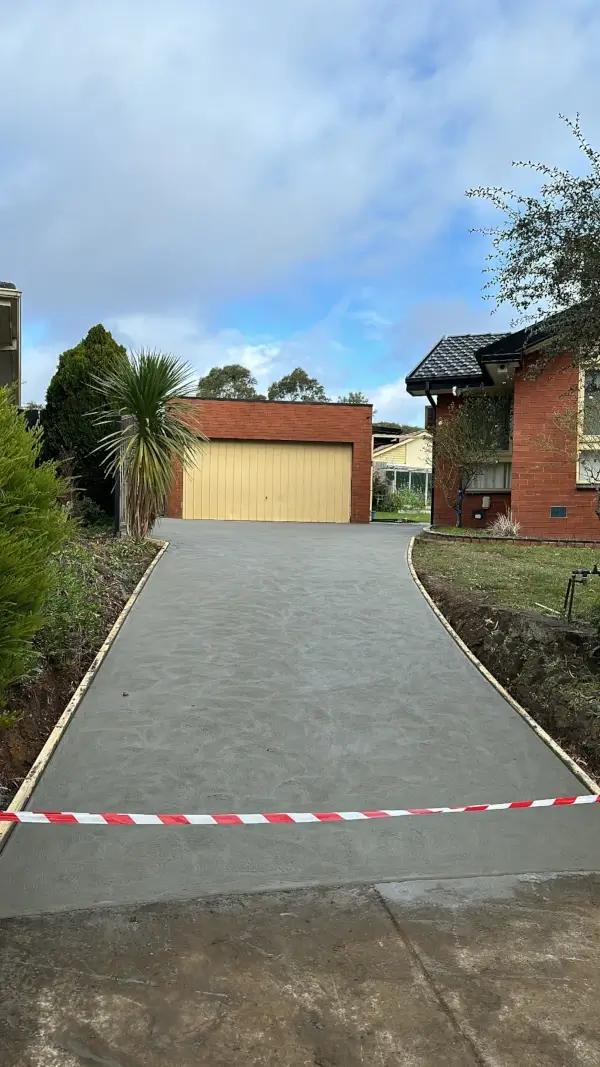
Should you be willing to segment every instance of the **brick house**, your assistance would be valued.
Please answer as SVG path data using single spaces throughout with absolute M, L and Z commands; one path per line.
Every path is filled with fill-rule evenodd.
M 443 419 L 451 404 L 461 403 L 461 396 L 476 391 L 511 398 L 505 446 L 468 486 L 463 505 L 463 526 L 471 528 L 486 527 L 495 516 L 511 508 L 522 536 L 600 540 L 600 519 L 597 513 L 599 476 L 591 470 L 600 469 L 599 437 L 586 436 L 586 416 L 590 396 L 598 387 L 598 373 L 578 370 L 567 355 L 556 358 L 541 374 L 530 373 L 544 338 L 540 332 L 530 328 L 509 334 L 462 335 L 442 338 L 406 378 L 407 391 L 413 396 L 426 396 L 433 411 L 428 413 L 429 423 Z M 455 525 L 456 513 L 444 497 L 434 474 L 432 517 L 433 525 Z M 556 424 L 561 413 L 570 414 L 580 429 L 572 446 Z
M 180 518 L 236 519 L 250 521 L 339 522 L 368 523 L 371 511 L 372 426 L 372 405 L 209 399 L 191 399 L 192 420 L 209 440 L 204 444 L 199 443 L 197 461 L 184 472 L 178 468 L 168 503 L 167 516 Z

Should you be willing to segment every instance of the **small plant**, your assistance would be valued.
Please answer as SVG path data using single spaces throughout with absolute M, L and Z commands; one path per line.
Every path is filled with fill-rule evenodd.
M 511 509 L 509 509 L 503 514 L 499 514 L 487 528 L 486 532 L 491 536 L 502 537 L 519 537 L 520 524 L 514 517 Z

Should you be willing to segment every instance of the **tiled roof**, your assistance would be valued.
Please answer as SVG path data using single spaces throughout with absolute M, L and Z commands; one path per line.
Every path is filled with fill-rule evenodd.
M 482 371 L 480 366 L 474 354 L 481 348 L 491 344 L 506 335 L 503 334 L 469 334 L 443 337 L 407 377 L 407 381 L 411 379 L 415 380 L 482 376 Z

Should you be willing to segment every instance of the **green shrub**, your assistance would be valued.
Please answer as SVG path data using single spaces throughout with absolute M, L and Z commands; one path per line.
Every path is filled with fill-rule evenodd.
M 425 498 L 423 494 L 408 489 L 404 489 L 398 491 L 395 495 L 399 502 L 398 511 L 412 510 L 427 510 L 427 506 Z
M 42 418 L 45 438 L 45 455 L 53 460 L 70 462 L 76 490 L 89 497 L 108 514 L 113 514 L 113 478 L 107 476 L 103 465 L 104 455 L 96 450 L 107 430 L 99 428 L 89 413 L 99 407 L 99 396 L 92 383 L 92 375 L 105 376 L 114 370 L 119 361 L 126 359 L 126 351 L 101 324 L 90 329 L 86 337 L 75 347 L 62 353 L 55 373 L 47 390 L 46 403 Z
M 0 389 L 0 707 L 10 685 L 24 676 L 35 662 L 31 642 L 43 623 L 42 607 L 55 576 L 50 557 L 64 542 L 68 535 L 68 514 L 58 501 L 62 487 L 53 463 L 37 463 L 42 445 L 42 434 L 39 426 L 28 432 L 25 417 L 19 413 L 7 389 Z M 11 718 L 5 714 L 0 720 L 0 725 L 7 725 Z
M 383 512 L 392 510 L 390 506 L 391 488 L 384 475 L 380 470 L 375 469 L 373 472 L 372 487 L 372 510 Z
M 53 579 L 44 602 L 44 624 L 36 637 L 35 646 L 37 652 L 46 665 L 52 667 L 62 667 L 82 659 L 90 649 L 96 648 L 104 635 L 105 625 L 98 594 L 98 576 L 93 554 L 89 547 L 77 540 L 70 543 L 53 557 L 50 564 Z
M 113 521 L 100 506 L 87 496 L 76 497 L 71 512 L 72 516 L 80 521 L 82 525 L 89 528 L 106 530 L 111 528 Z

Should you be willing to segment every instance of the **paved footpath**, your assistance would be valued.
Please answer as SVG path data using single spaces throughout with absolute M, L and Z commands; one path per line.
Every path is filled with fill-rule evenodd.
M 32 1001 L 9 1008 L 9 1067 L 71 1067 L 86 1064 L 122 1067 L 154 1063 L 180 1064 L 380 1064 L 592 1065 L 600 1061 L 584 1017 L 591 980 L 587 947 L 600 897 L 597 882 L 578 873 L 600 870 L 600 810 L 594 807 L 317 825 L 210 828 L 25 826 L 16 828 L 0 858 L 0 914 L 13 974 L 4 987 L 35 990 Z M 404 559 L 409 532 L 398 527 L 165 522 L 161 532 L 173 543 L 140 597 L 33 796 L 30 807 L 41 810 L 164 812 L 351 810 L 491 802 L 582 793 L 585 789 L 473 667 L 437 621 L 408 575 Z M 535 1059 L 484 1056 L 481 1036 L 500 1024 L 519 1004 L 525 1045 L 537 1027 L 546 1050 Z M 468 986 L 493 972 L 521 983 L 517 991 L 495 979 L 475 1014 L 461 1013 L 457 966 Z M 406 926 L 427 885 L 446 895 L 440 906 L 429 896 L 416 944 Z M 228 1004 L 255 1005 L 254 1023 L 238 1014 L 228 1043 L 209 1036 L 223 1033 Z M 456 905 L 446 896 L 462 880 L 467 926 L 456 926 Z M 580 1007 L 561 1016 L 561 995 L 580 984 Z M 570 1051 L 560 1060 L 550 1048 L 560 1029 Z M 518 932 L 531 924 L 531 946 L 517 955 Z M 547 998 L 536 1004 L 534 969 L 543 974 Z M 277 1059 L 292 1012 L 296 1036 Z M 171 1005 L 172 1023 L 162 1021 L 156 997 Z M 24 1052 L 19 1038 L 57 1053 Z M 436 933 L 436 953 L 426 946 L 427 922 Z M 492 903 L 507 885 L 512 905 Z M 339 1033 L 323 1045 L 336 1017 Z M 139 1050 L 128 1039 L 139 1030 Z

